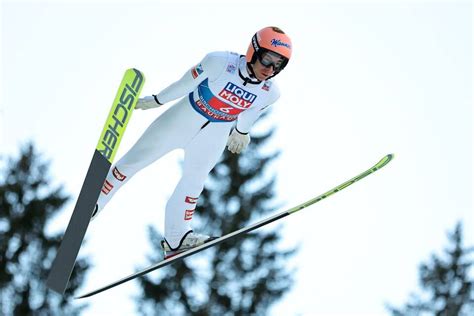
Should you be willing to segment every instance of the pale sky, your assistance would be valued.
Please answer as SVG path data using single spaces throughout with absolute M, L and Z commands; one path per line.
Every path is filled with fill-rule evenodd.
M 227 50 L 245 53 L 251 37 L 260 28 L 276 24 L 293 38 L 294 54 L 288 66 L 277 78 L 283 96 L 274 106 L 269 125 L 278 127 L 271 146 L 283 152 L 271 171 L 278 176 L 277 199 L 289 208 L 324 192 L 370 167 L 386 154 L 395 153 L 395 160 L 382 170 L 345 190 L 268 228 L 279 229 L 282 223 L 283 246 L 300 245 L 300 251 L 287 265 L 297 268 L 294 287 L 272 310 L 272 315 L 386 315 L 384 303 L 403 304 L 411 291 L 417 290 L 418 265 L 434 252 L 439 253 L 447 243 L 446 233 L 461 219 L 465 225 L 466 241 L 473 245 L 472 179 L 472 10 L 470 1 L 257 1 L 124 1 L 3 1 L 1 33 L 2 83 L 0 106 L 0 155 L 17 153 L 20 144 L 32 139 L 47 159 L 52 160 L 51 172 L 56 183 L 62 183 L 73 199 L 51 226 L 51 231 L 64 231 L 124 70 L 132 66 L 144 72 L 148 79 L 141 95 L 156 93 L 174 81 L 210 51 Z M 162 231 L 164 205 L 179 178 L 181 152 L 174 152 L 137 175 L 115 197 L 89 229 L 81 252 L 94 260 L 81 294 L 134 272 L 136 268 L 145 266 L 150 249 L 145 226 L 153 224 Z M 85 301 L 91 305 L 84 315 L 132 315 L 136 311 L 132 296 L 138 293 L 136 283 L 131 282 Z M 116 159 L 124 154 L 152 121 L 173 103 L 159 109 L 134 112 Z

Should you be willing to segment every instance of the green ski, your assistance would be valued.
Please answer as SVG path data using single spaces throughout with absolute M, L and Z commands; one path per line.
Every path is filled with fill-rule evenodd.
M 347 187 L 371 174 L 383 167 L 391 161 L 395 155 L 389 154 L 384 157 L 374 166 L 364 172 L 332 189 L 327 192 L 316 197 L 290 209 L 272 216 L 259 222 L 228 234 L 208 242 L 202 245 L 157 263 L 143 270 L 123 278 L 117 281 L 98 289 L 78 297 L 76 298 L 86 298 L 105 291 L 131 280 L 144 275 L 150 272 L 163 267 L 211 247 L 235 237 L 242 235 L 268 224 L 301 210 L 324 199 L 337 192 L 342 190 Z
M 128 69 L 125 73 L 114 101 L 95 151 L 70 220 L 54 261 L 47 280 L 47 286 L 51 289 L 61 294 L 65 291 L 83 240 L 102 187 L 112 163 L 126 128 L 139 97 L 141 90 L 144 85 L 145 79 L 142 73 L 136 69 Z

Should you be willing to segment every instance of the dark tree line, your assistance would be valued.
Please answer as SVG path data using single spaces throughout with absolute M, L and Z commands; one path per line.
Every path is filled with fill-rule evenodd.
M 47 290 L 45 286 L 45 281 L 61 239 L 61 233 L 52 234 L 47 231 L 48 224 L 64 207 L 69 198 L 63 191 L 62 186 L 53 186 L 49 171 L 49 165 L 36 151 L 32 143 L 21 148 L 19 156 L 7 159 L 0 157 L 0 315 L 81 315 L 86 305 L 72 304 L 72 297 L 83 282 L 89 265 L 86 259 L 79 258 L 64 297 Z M 286 268 L 296 249 L 280 249 L 279 242 L 282 237 L 279 233 L 279 225 L 273 224 L 267 229 L 260 229 L 250 234 L 219 245 L 139 280 L 142 290 L 136 301 L 139 312 L 144 315 L 266 315 L 272 305 L 291 289 L 293 272 Z M 273 131 L 254 137 L 247 151 L 240 155 L 234 155 L 226 151 L 221 162 L 214 168 L 199 201 L 195 226 L 196 231 L 216 235 L 220 235 L 235 231 L 275 212 L 280 207 L 275 200 L 275 178 L 269 167 L 279 153 L 264 154 L 260 150 L 271 137 Z M 474 248 L 463 246 L 463 226 L 459 222 L 449 236 L 450 243 L 442 255 L 434 255 L 419 267 L 420 293 L 411 295 L 406 304 L 401 307 L 387 306 L 388 311 L 395 316 L 407 315 L 460 316 L 474 315 L 474 294 L 472 270 Z M 159 247 L 161 235 L 150 226 L 150 240 L 155 247 L 154 253 L 149 256 L 150 262 L 156 262 L 162 259 Z
M 420 294 L 412 294 L 405 306 L 398 308 L 391 306 L 387 306 L 392 315 L 397 316 L 412 316 L 422 315 L 445 316 L 467 316 L 474 315 L 474 290 L 473 283 L 474 279 L 472 273 L 473 260 L 472 255 L 474 251 L 474 247 L 463 247 L 463 235 L 462 224 L 458 223 L 453 232 L 449 234 L 450 245 L 444 250 L 443 256 L 433 254 L 430 260 L 426 263 L 422 263 L 419 268 L 419 281 L 422 291 Z
M 50 180 L 48 163 L 44 162 L 31 143 L 21 149 L 19 157 L 7 159 L 2 157 L 0 173 L 0 315 L 79 315 L 84 306 L 71 305 L 72 295 L 83 281 L 85 272 L 89 265 L 85 259 L 79 259 L 64 297 L 48 290 L 45 285 L 45 281 L 61 239 L 61 234 L 48 234 L 47 229 L 48 224 L 61 209 L 69 198 L 63 191 L 62 186 L 53 187 Z

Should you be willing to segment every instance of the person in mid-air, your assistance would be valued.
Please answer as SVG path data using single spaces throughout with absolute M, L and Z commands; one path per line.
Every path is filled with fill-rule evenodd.
M 193 232 L 191 223 L 196 204 L 202 191 L 205 180 L 218 161 L 226 146 L 233 153 L 238 154 L 246 148 L 250 141 L 249 131 L 254 123 L 268 106 L 278 100 L 280 94 L 273 78 L 283 70 L 291 57 L 292 47 L 290 38 L 278 27 L 266 27 L 257 32 L 252 39 L 245 56 L 230 52 L 212 52 L 206 55 L 203 60 L 186 72 L 183 77 L 157 94 L 139 99 L 136 108 L 144 110 L 158 107 L 168 102 L 181 98 L 178 102 L 169 108 L 153 122 L 135 144 L 110 170 L 103 187 L 92 217 L 93 220 L 118 190 L 122 186 L 136 173 L 174 149 L 182 148 L 185 152 L 182 176 L 166 205 L 165 214 L 165 232 L 162 244 L 166 259 L 216 238 Z

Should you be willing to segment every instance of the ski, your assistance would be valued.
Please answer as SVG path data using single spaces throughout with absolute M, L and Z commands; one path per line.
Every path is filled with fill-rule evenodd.
M 292 214 L 297 212 L 330 196 L 340 191 L 380 169 L 386 165 L 392 160 L 394 156 L 392 153 L 384 157 L 375 165 L 366 171 L 343 183 L 325 193 L 283 212 L 272 216 L 254 224 L 228 234 L 197 247 L 155 264 L 143 270 L 123 278 L 110 284 L 75 298 L 78 299 L 89 297 L 105 291 L 155 270 L 161 268 L 195 254 L 209 248 L 217 245 L 232 238 L 242 235 Z
M 66 288 L 84 237 L 101 190 L 104 182 L 118 149 L 119 145 L 136 104 L 145 80 L 144 76 L 139 70 L 131 68 L 126 71 L 120 85 L 94 153 L 73 212 L 52 266 L 46 283 L 48 287 L 58 293 L 63 294 Z

